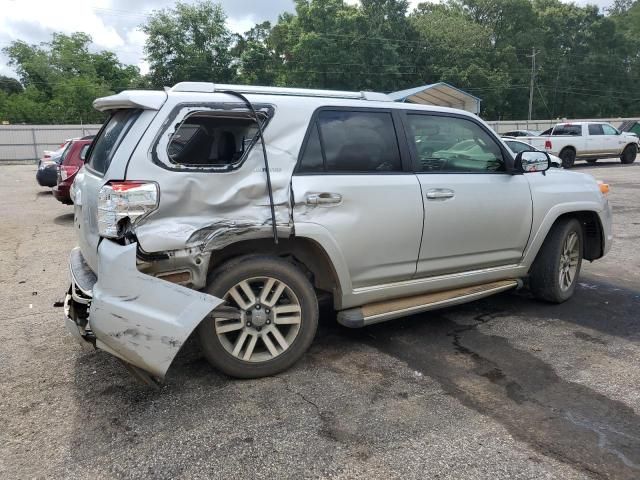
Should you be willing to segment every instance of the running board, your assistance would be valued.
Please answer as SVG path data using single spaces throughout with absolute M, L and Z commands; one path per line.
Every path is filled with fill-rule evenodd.
M 351 328 L 357 328 L 413 314 L 468 302 L 521 286 L 521 281 L 513 279 L 493 282 L 485 284 L 439 292 L 408 297 L 373 303 L 359 307 L 338 312 L 337 321 L 344 326 Z

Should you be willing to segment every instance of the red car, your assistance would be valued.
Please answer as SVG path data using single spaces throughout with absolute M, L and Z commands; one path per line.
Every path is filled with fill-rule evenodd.
M 71 144 L 64 152 L 63 157 L 57 170 L 57 184 L 53 189 L 53 194 L 56 199 L 65 204 L 71 205 L 73 203 L 70 196 L 70 187 L 74 180 L 77 173 L 83 165 L 86 154 L 95 136 L 91 135 L 78 139 L 71 140 Z

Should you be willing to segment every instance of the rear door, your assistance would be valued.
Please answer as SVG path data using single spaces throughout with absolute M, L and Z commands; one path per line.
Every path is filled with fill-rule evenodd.
M 296 232 L 300 233 L 313 227 L 321 229 L 324 243 L 329 242 L 342 258 L 332 260 L 345 263 L 354 288 L 408 279 L 414 276 L 422 231 L 423 207 L 419 182 L 411 171 L 406 142 L 398 142 L 399 117 L 392 110 L 355 108 L 345 109 L 325 108 L 316 112 L 310 125 L 292 181 L 294 201 L 294 220 Z
M 605 136 L 602 124 L 591 123 L 587 125 L 586 145 L 583 153 L 592 156 L 596 156 L 604 154 L 607 152 L 607 140 Z
M 471 117 L 452 114 L 418 113 L 409 110 L 405 118 L 407 135 L 413 152 L 414 168 L 420 183 L 425 207 L 424 227 L 416 274 L 422 277 L 454 273 L 514 264 L 520 261 L 529 238 L 532 219 L 532 201 L 528 182 L 524 175 L 512 175 L 507 172 L 506 161 L 512 162 L 510 154 L 489 132 L 487 128 Z
M 83 256 L 93 270 L 97 272 L 97 248 L 99 239 L 98 220 L 98 199 L 99 191 L 108 179 L 107 174 L 116 152 L 138 117 L 141 111 L 133 109 L 121 109 L 113 112 L 104 124 L 88 152 L 85 167 L 76 177 L 74 184 L 75 195 L 74 202 L 74 222 L 78 236 L 78 240 Z M 124 179 L 124 173 L 118 172 L 115 179 Z

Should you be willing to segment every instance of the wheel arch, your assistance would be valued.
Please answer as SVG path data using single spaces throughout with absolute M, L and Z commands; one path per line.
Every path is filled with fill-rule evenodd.
M 345 282 L 335 267 L 336 263 L 333 258 L 319 242 L 311 238 L 300 236 L 292 236 L 288 238 L 280 238 L 276 245 L 271 238 L 253 239 L 236 242 L 212 253 L 208 269 L 209 273 L 222 264 L 235 258 L 248 255 L 272 255 L 289 259 L 303 270 L 315 288 L 332 294 L 334 305 L 339 305 Z
M 600 258 L 604 255 L 605 240 L 604 237 L 604 230 L 600 216 L 597 209 L 590 205 L 571 206 L 567 205 L 563 206 L 561 205 L 548 213 L 534 237 L 530 245 L 525 254 L 523 264 L 532 265 L 551 229 L 559 222 L 568 218 L 575 218 L 581 223 L 584 243 L 583 252 L 583 259 L 591 261 Z

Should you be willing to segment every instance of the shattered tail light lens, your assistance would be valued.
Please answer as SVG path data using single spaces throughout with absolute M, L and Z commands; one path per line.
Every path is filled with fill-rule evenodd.
M 155 210 L 158 206 L 159 193 L 157 184 L 152 182 L 132 181 L 124 181 L 120 182 L 110 182 L 101 188 L 98 195 L 97 219 L 99 234 L 104 237 L 111 238 L 122 238 L 125 232 L 124 228 L 128 221 L 132 226 L 143 217 Z

